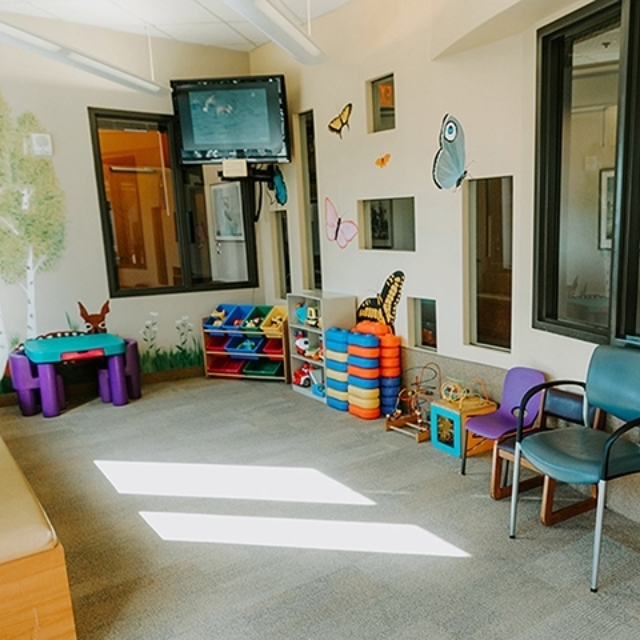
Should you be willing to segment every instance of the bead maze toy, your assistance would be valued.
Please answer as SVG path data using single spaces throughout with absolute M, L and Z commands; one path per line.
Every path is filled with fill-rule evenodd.
M 415 438 L 417 443 L 431 440 L 430 417 L 430 404 L 435 394 L 437 399 L 439 395 L 441 375 L 440 367 L 435 363 L 429 362 L 424 365 L 410 386 L 401 388 L 397 397 L 396 407 L 392 414 L 387 415 L 385 427 L 385 431 L 394 431 Z

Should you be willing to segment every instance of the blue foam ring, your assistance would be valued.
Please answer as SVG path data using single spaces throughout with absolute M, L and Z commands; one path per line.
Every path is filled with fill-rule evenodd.
M 335 409 L 342 411 L 348 411 L 348 402 L 342 401 L 336 399 L 331 397 L 327 397 L 326 400 L 327 405 Z
M 348 375 L 348 384 L 354 385 L 366 389 L 371 389 L 379 387 L 379 378 L 368 379 L 357 377 L 358 376 Z
M 333 360 L 329 359 L 325 361 L 326 368 L 331 369 L 342 372 L 346 372 L 348 367 L 347 362 L 343 363 Z
M 347 353 L 347 347 L 346 343 L 337 342 L 325 339 L 325 349 L 335 351 L 339 353 Z
M 348 383 L 336 380 L 328 376 L 326 380 L 326 387 L 334 389 L 340 391 L 348 391 Z
M 371 369 L 379 367 L 379 358 L 367 358 L 356 356 L 349 354 L 347 360 L 348 364 L 367 369 L 371 368 Z
M 393 390 L 385 389 L 381 388 L 380 393 L 381 402 L 384 399 L 392 400 L 395 402 L 398 396 L 398 392 L 394 392 Z
M 380 384 L 381 388 L 392 388 L 396 387 L 399 389 L 401 385 L 401 377 L 398 376 L 394 377 L 384 377 L 380 376 Z
M 367 334 L 355 331 L 350 331 L 348 338 L 348 344 L 363 347 L 367 347 L 372 348 L 379 347 L 380 343 L 380 339 L 376 336 L 372 334 Z
M 341 329 L 336 327 L 333 327 L 326 330 L 325 335 L 325 343 L 334 342 L 343 345 L 347 345 L 348 338 L 349 334 L 349 330 L 345 329 Z

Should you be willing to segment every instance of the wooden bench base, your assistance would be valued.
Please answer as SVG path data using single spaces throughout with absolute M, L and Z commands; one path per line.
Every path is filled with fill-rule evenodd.
M 64 555 L 63 547 L 59 543 L 51 549 L 12 561 L 0 564 L 0 639 L 35 638 L 39 640 L 76 640 L 76 634 Z

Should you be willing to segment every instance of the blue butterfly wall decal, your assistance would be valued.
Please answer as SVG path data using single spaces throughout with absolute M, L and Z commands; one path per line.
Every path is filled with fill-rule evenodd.
M 435 185 L 441 189 L 458 188 L 468 173 L 465 168 L 465 150 L 464 133 L 460 122 L 450 114 L 446 114 L 443 120 L 440 132 L 440 146 L 434 159 L 432 174 Z
M 273 178 L 267 186 L 274 191 L 276 202 L 281 205 L 286 204 L 288 197 L 287 188 L 281 170 L 276 165 L 274 168 Z

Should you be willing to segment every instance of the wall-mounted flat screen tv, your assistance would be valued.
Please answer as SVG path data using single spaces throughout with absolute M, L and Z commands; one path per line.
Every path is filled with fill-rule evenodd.
M 283 75 L 171 81 L 174 109 L 179 122 L 180 150 L 182 162 L 191 164 L 220 163 L 226 159 L 244 159 L 253 163 L 290 162 L 290 149 L 285 84 Z

